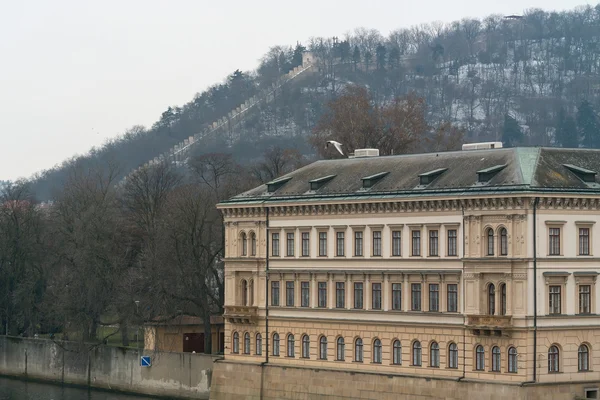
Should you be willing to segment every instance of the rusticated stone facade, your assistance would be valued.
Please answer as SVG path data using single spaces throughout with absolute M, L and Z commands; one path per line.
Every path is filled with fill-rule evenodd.
M 238 368 L 252 374 L 244 364 L 267 363 L 262 373 L 263 390 L 272 390 L 282 398 L 291 398 L 275 382 L 275 370 L 292 379 L 324 382 L 315 391 L 298 393 L 345 397 L 340 393 L 376 393 L 383 396 L 396 385 L 421 385 L 434 399 L 438 389 L 454 391 L 456 398 L 483 391 L 499 398 L 515 398 L 557 391 L 584 396 L 584 390 L 600 386 L 599 359 L 594 353 L 600 348 L 600 320 L 596 314 L 600 289 L 595 282 L 600 269 L 598 228 L 600 197 L 592 183 L 582 195 L 578 182 L 590 182 L 591 167 L 600 169 L 600 152 L 569 152 L 569 164 L 564 163 L 565 154 L 551 150 L 507 149 L 427 155 L 318 162 L 220 205 L 226 223 L 225 300 L 225 359 L 222 377 Z M 343 383 L 347 372 L 371 376 L 370 380 L 394 380 L 371 389 Z M 554 177 L 559 180 L 564 192 L 547 191 L 538 181 L 555 188 Z M 379 195 L 372 183 L 374 179 L 389 180 Z M 448 175 L 454 164 L 460 165 L 459 178 Z M 558 389 L 542 389 L 542 384 L 565 384 Z M 298 381 L 289 381 L 290 394 L 295 392 Z M 352 182 L 365 175 L 362 189 Z M 311 189 L 302 188 L 304 179 Z M 578 160 L 584 167 L 571 165 Z

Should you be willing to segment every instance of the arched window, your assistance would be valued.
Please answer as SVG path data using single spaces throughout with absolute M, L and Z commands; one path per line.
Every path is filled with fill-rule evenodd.
M 440 363 L 440 357 L 439 344 L 436 342 L 432 342 L 430 346 L 430 367 L 439 367 Z
M 495 313 L 495 288 L 494 284 L 489 284 L 488 289 L 488 314 L 490 315 L 494 315 Z
M 375 339 L 373 343 L 373 354 L 372 359 L 373 357 L 373 363 L 382 363 L 382 345 L 380 340 L 379 339 Z
M 273 350 L 272 352 L 273 356 L 279 356 L 280 354 L 280 338 L 278 333 L 274 333 L 273 336 Z
M 493 348 L 492 346 L 492 371 L 495 372 L 500 372 L 501 370 L 501 351 L 499 347 L 498 346 L 494 346 Z
M 559 366 L 560 368 L 559 359 L 559 351 L 558 346 L 554 345 L 549 348 L 548 355 L 548 372 L 551 373 L 555 372 L 559 372 Z
M 243 306 L 247 306 L 248 304 L 247 300 L 248 298 L 248 285 L 246 280 L 242 280 L 241 284 L 242 288 L 242 292 L 241 294 L 242 300 L 242 304 Z
M 485 352 L 483 346 L 479 345 L 476 348 L 476 370 L 480 370 L 480 371 L 484 370 L 485 366 Z
M 255 345 L 256 347 L 255 352 L 256 350 L 256 355 L 262 355 L 262 337 L 260 333 L 257 333 L 255 342 L 256 341 Z
M 402 363 L 402 352 L 401 343 L 399 340 L 395 340 L 392 345 L 393 351 L 393 364 L 397 365 L 401 365 Z
M 256 256 L 256 236 L 254 232 L 253 231 L 250 235 L 251 246 L 250 247 L 251 254 L 252 256 Z
M 500 256 L 504 256 L 508 255 L 508 243 L 507 232 L 506 228 L 501 228 L 499 233 L 500 237 L 500 241 L 499 245 L 500 249 Z
M 336 359 L 339 361 L 344 361 L 345 359 L 345 342 L 343 337 L 338 337 L 337 342 L 337 346 Z
M 302 338 L 302 357 L 305 358 L 310 358 L 310 340 L 309 336 L 305 334 Z
M 244 354 L 250 354 L 250 335 L 247 331 L 244 335 Z
M 452 342 L 449 346 L 448 351 L 448 357 L 449 355 L 448 362 L 448 367 L 451 368 L 458 368 L 458 348 L 456 344 Z
M 493 256 L 494 254 L 494 232 L 492 228 L 488 228 L 487 233 L 487 255 L 489 256 Z
M 252 306 L 254 305 L 253 302 L 253 280 L 250 280 L 248 286 L 248 297 L 247 295 L 248 300 L 247 304 L 248 306 Z
M 500 315 L 506 315 L 507 311 L 507 300 L 506 291 L 507 291 L 505 282 L 500 285 L 500 294 L 501 298 L 500 311 L 499 309 Z
M 287 339 L 287 356 L 290 357 L 295 357 L 295 342 L 294 335 L 292 334 L 288 334 Z
M 247 256 L 247 237 L 245 233 L 243 231 L 241 235 L 240 234 L 241 247 L 242 251 L 241 255 L 243 256 Z
M 327 360 L 327 339 L 325 336 L 321 336 L 320 340 L 319 341 L 319 358 L 323 360 Z
M 589 350 L 587 346 L 588 345 L 583 344 L 579 346 L 578 353 L 578 371 L 582 372 L 585 371 L 589 371 Z
M 508 350 L 508 372 L 511 373 L 517 373 L 518 369 L 517 358 L 517 351 L 515 347 L 510 347 Z
M 239 334 L 238 332 L 234 332 L 233 337 L 233 353 L 238 354 L 239 352 Z
M 415 341 L 412 346 L 412 365 L 415 366 L 421 366 L 422 362 L 421 363 L 421 358 L 422 350 L 421 345 L 419 341 Z
M 363 362 L 363 341 L 360 337 L 355 340 L 355 344 L 354 361 L 357 362 Z

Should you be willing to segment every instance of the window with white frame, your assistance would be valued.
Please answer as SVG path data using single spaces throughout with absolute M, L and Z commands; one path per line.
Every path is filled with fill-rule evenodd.
M 402 363 L 402 351 L 401 342 L 398 340 L 394 340 L 393 345 L 392 343 L 393 357 L 392 363 L 395 365 L 401 365 Z
M 381 283 L 376 282 L 378 283 L 372 283 L 372 301 L 371 308 L 375 310 L 380 310 L 382 307 L 382 292 Z
M 458 308 L 458 285 L 456 284 L 447 284 L 447 311 L 450 312 L 457 312 Z
M 439 284 L 435 283 L 436 284 L 429 284 L 429 311 L 438 312 L 439 310 Z
M 262 355 L 262 337 L 260 333 L 258 333 L 256 334 L 255 343 L 256 341 L 255 345 L 256 349 L 255 348 L 256 355 Z
M 293 307 L 294 305 L 294 281 L 286 281 L 286 306 L 289 307 Z
M 485 351 L 482 345 L 478 345 L 476 348 L 476 362 L 475 369 L 481 371 L 485 370 Z
M 273 344 L 272 355 L 275 356 L 279 356 L 280 354 L 280 338 L 278 333 L 274 333 L 273 336 Z
M 354 234 L 355 238 L 354 253 L 355 256 L 363 256 L 363 232 L 361 231 L 355 231 Z
M 321 308 L 326 308 L 327 306 L 327 282 L 318 282 L 318 307 Z
M 447 232 L 447 255 L 450 256 L 457 256 L 457 230 L 455 229 L 449 229 Z
M 495 372 L 500 372 L 501 370 L 501 351 L 499 347 L 498 346 L 494 346 L 493 348 L 492 346 L 492 371 Z
M 310 282 L 308 281 L 304 281 L 302 282 L 301 283 L 301 307 L 309 307 L 310 305 Z
M 339 361 L 344 361 L 345 359 L 345 341 L 343 337 L 338 337 L 337 342 L 336 360 Z
M 319 232 L 319 256 L 322 257 L 326 257 L 327 255 L 327 232 Z
M 392 309 L 395 310 L 402 310 L 402 284 L 400 283 L 392 283 Z
M 508 372 L 511 373 L 517 373 L 518 371 L 518 358 L 517 349 L 514 347 L 510 347 L 508 350 Z
M 372 234 L 373 245 L 372 254 L 374 256 L 381 256 L 382 254 L 382 232 L 380 231 L 373 231 Z
M 392 234 L 392 256 L 401 256 L 401 231 L 393 231 Z
M 363 341 L 361 338 L 357 338 L 355 341 L 354 361 L 357 362 L 363 362 Z
M 586 227 L 586 228 L 581 227 L 583 228 L 579 228 L 579 255 L 590 255 L 590 229 Z
M 272 233 L 272 256 L 276 256 L 275 257 L 279 256 L 280 252 L 280 246 L 279 233 Z
M 305 334 L 305 335 L 302 336 L 302 358 L 310 358 L 310 340 L 309 336 Z
M 373 343 L 372 362 L 374 363 L 381 364 L 382 362 L 382 344 L 380 339 L 375 339 Z
M 354 308 L 357 309 L 362 309 L 363 307 L 363 283 L 361 282 L 355 282 L 354 285 Z
M 345 282 L 336 282 L 336 308 L 345 308 Z
M 448 348 L 448 367 L 451 368 L 458 368 L 458 348 L 456 344 L 455 343 L 451 343 Z
M 420 256 L 421 254 L 421 234 L 420 230 L 414 230 L 411 232 L 412 236 L 412 256 Z
M 440 365 L 440 353 L 439 344 L 435 341 L 431 343 L 430 348 L 430 367 L 439 367 Z
M 422 352 L 421 344 L 419 341 L 415 341 L 412 345 L 412 365 L 415 366 L 419 366 L 419 368 L 422 364 L 422 358 L 421 360 Z
M 293 232 L 289 232 L 288 234 L 287 232 L 287 250 L 286 255 L 289 257 L 293 257 L 294 255 L 294 251 L 295 243 L 294 234 Z
M 553 345 L 549 348 L 548 353 L 548 372 L 551 373 L 556 373 L 560 371 L 560 364 L 559 355 L 560 355 L 558 347 L 555 345 Z
M 438 238 L 439 231 L 437 230 L 430 230 L 429 233 L 429 256 L 438 256 L 439 254 L 439 236 Z
M 561 255 L 561 244 L 560 240 L 561 228 L 557 227 L 549 227 L 548 255 Z
M 336 233 L 336 256 L 341 257 L 345 255 L 345 233 L 340 231 Z
M 302 246 L 302 257 L 306 257 L 310 256 L 310 233 L 308 232 L 304 232 L 301 234 Z

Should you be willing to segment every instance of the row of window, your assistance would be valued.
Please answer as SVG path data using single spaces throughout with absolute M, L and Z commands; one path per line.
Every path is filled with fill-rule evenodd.
M 563 287 L 560 285 L 548 285 L 548 313 L 551 315 L 555 315 L 562 314 L 562 291 Z M 591 305 L 592 285 L 586 284 L 580 284 L 578 287 L 578 314 L 591 314 Z
M 391 232 L 391 255 L 397 257 L 402 256 L 402 232 L 397 230 Z M 372 246 L 371 251 L 373 257 L 382 256 L 382 231 L 374 229 L 371 233 Z M 429 238 L 428 254 L 433 257 L 439 256 L 439 230 L 428 230 Z M 447 232 L 447 245 L 446 250 L 447 256 L 457 256 L 457 229 L 449 229 Z M 346 255 L 346 232 L 340 231 L 335 233 L 335 256 L 341 257 Z M 360 257 L 364 256 L 364 231 L 354 231 L 354 237 L 353 256 Z M 421 256 L 421 230 L 411 230 L 411 256 Z M 318 256 L 323 257 L 328 257 L 328 232 L 318 232 Z M 285 256 L 291 257 L 295 256 L 295 232 L 287 232 L 285 238 Z M 310 257 L 310 232 L 301 232 L 301 257 Z M 272 256 L 280 256 L 280 233 L 274 231 L 271 235 Z
M 557 345 L 551 345 L 548 351 L 548 373 L 560 372 L 560 351 Z M 589 372 L 590 351 L 587 344 L 581 344 L 578 349 L 578 372 Z M 416 340 L 411 343 L 410 366 L 422 367 L 422 344 Z M 507 349 L 507 364 L 506 373 L 518 373 L 518 353 L 516 348 L 512 346 Z M 452 342 L 447 345 L 447 368 L 458 369 L 458 345 Z M 440 345 L 434 341 L 429 344 L 429 367 L 440 368 Z M 484 346 L 478 344 L 475 348 L 475 371 L 486 371 L 486 358 Z M 491 372 L 502 372 L 502 359 L 500 347 L 494 345 L 491 349 Z M 391 345 L 391 365 L 402 365 L 402 346 L 400 340 L 394 339 Z M 382 351 L 383 346 L 381 340 L 377 338 L 372 341 L 371 363 L 381 364 L 383 360 Z M 364 362 L 364 342 L 362 338 L 356 338 L 354 341 L 353 362 Z M 335 361 L 345 361 L 346 354 L 345 339 L 341 336 L 336 339 Z M 318 354 L 318 360 L 328 360 L 328 342 L 326 336 L 320 336 L 318 342 L 319 349 Z M 310 359 L 310 338 L 307 334 L 301 336 L 301 358 Z M 291 358 L 296 357 L 295 350 L 295 338 L 293 334 L 287 334 L 287 349 L 286 356 Z M 280 336 L 275 332 L 272 336 L 272 356 L 280 356 Z M 250 354 L 250 347 L 251 337 L 247 331 L 244 335 L 243 354 Z M 262 336 L 259 332 L 255 338 L 255 347 L 256 355 L 262 355 Z M 234 331 L 233 338 L 233 353 L 239 354 L 240 350 L 239 333 Z
M 440 283 L 431 283 L 426 285 L 428 290 L 428 311 L 438 312 L 442 311 L 440 307 Z M 458 312 L 458 284 L 446 284 L 446 312 Z M 410 311 L 422 311 L 422 283 L 410 283 L 411 300 Z M 374 281 L 371 285 L 371 310 L 382 310 L 382 283 Z M 353 282 L 353 309 L 364 309 L 364 282 Z M 391 283 L 391 310 L 402 310 L 402 283 Z M 346 282 L 335 282 L 335 308 L 346 309 Z M 327 308 L 327 294 L 328 282 L 317 282 L 317 308 Z M 300 281 L 300 307 L 311 307 L 310 300 L 310 281 Z M 295 281 L 285 281 L 285 307 L 295 307 Z M 271 281 L 271 306 L 280 306 L 280 281 Z

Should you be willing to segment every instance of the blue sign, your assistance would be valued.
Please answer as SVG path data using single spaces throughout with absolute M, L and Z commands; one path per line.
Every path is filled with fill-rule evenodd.
M 151 367 L 151 357 L 149 356 L 141 356 L 141 367 Z

